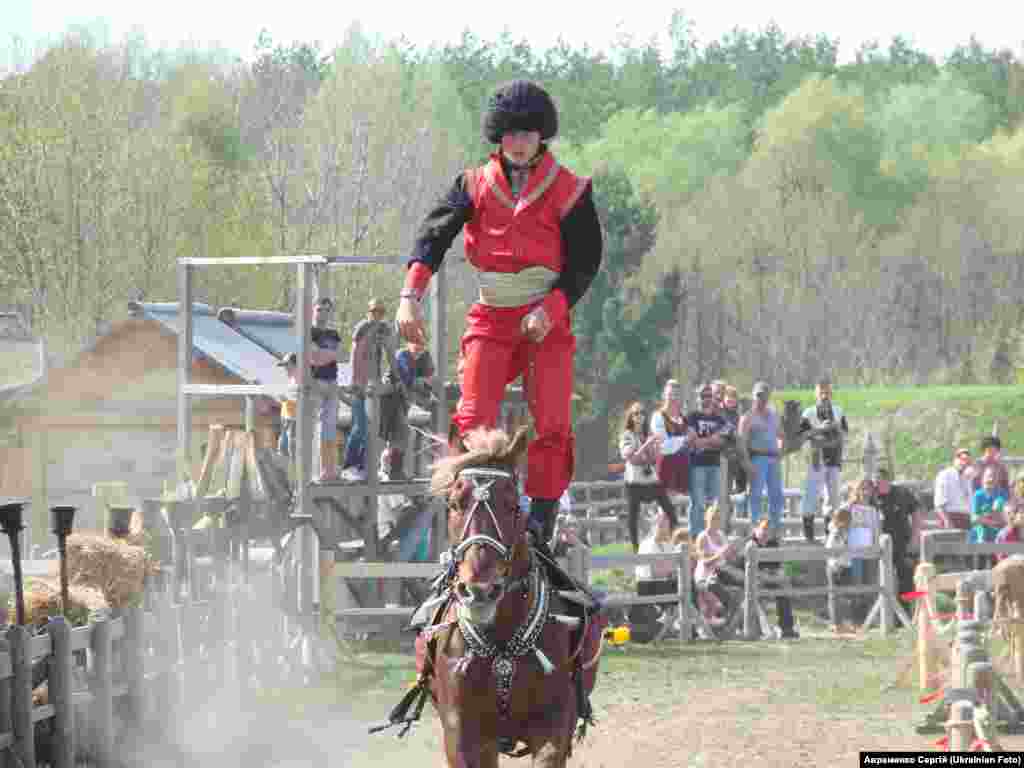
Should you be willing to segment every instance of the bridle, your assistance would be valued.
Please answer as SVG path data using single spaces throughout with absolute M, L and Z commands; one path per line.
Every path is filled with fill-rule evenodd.
M 516 538 L 522 511 L 517 505 L 513 523 L 512 540 L 507 539 L 493 507 L 493 486 L 501 479 L 509 480 L 515 487 L 516 479 L 514 472 L 492 468 L 473 467 L 460 470 L 456 477 L 469 478 L 473 486 L 471 491 L 473 504 L 467 514 L 458 544 L 451 549 L 451 556 L 454 563 L 461 563 L 468 549 L 476 543 L 494 549 L 506 562 L 511 561 L 515 550 Z M 471 524 L 478 513 L 489 515 L 498 538 L 482 533 L 476 533 L 468 536 Z M 453 503 L 449 501 L 449 508 L 453 508 Z

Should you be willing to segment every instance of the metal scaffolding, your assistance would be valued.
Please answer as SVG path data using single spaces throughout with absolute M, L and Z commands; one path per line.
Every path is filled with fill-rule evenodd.
M 368 257 L 332 257 L 308 256 L 266 257 L 186 257 L 178 260 L 178 291 L 179 297 L 177 417 L 178 478 L 192 472 L 191 398 L 217 396 L 244 397 L 246 401 L 246 430 L 252 430 L 252 398 L 261 395 L 276 396 L 283 393 L 266 384 L 238 385 L 193 384 L 190 379 L 193 356 L 193 273 L 196 267 L 258 265 L 295 265 L 297 296 L 294 322 L 298 360 L 304 361 L 309 359 L 314 268 L 331 268 L 358 265 L 390 265 L 394 263 Z M 365 483 L 351 484 L 312 483 L 313 412 L 311 398 L 313 386 L 309 366 L 297 365 L 296 487 L 293 521 L 313 521 L 316 501 L 321 498 L 362 500 L 366 510 L 363 526 L 366 558 L 376 559 L 376 499 L 381 493 L 410 495 L 425 494 L 427 484 L 424 480 L 381 484 L 377 474 L 380 449 L 376 426 L 379 418 L 379 395 L 384 392 L 380 380 L 371 383 L 367 393 L 367 407 L 370 426 L 367 439 L 367 479 Z M 448 434 L 448 409 L 446 395 L 447 330 L 445 320 L 447 293 L 445 270 L 441 268 L 430 285 L 430 350 L 435 366 L 433 391 L 437 404 L 433 428 L 440 434 Z M 300 582 L 300 610 L 305 614 L 312 613 L 315 551 L 312 528 L 306 525 L 299 528 L 303 567 Z

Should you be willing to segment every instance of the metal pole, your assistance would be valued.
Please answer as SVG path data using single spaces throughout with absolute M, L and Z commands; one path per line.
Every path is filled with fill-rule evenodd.
M 177 413 L 178 469 L 176 483 L 182 480 L 191 467 L 191 405 L 188 394 L 183 390 L 190 383 L 193 343 L 193 301 L 192 266 L 178 262 L 179 321 L 178 334 L 178 372 Z
M 23 518 L 24 504 L 16 502 L 0 506 L 0 526 L 2 530 L 9 538 L 16 599 L 16 619 L 18 626 L 23 626 L 25 622 L 25 611 L 19 534 L 23 528 Z
M 62 615 L 67 616 L 70 605 L 67 568 L 67 559 L 66 540 L 71 531 L 76 508 L 72 506 L 56 506 L 51 508 L 52 524 L 52 531 L 58 539 L 60 587 L 61 591 L 61 607 Z
M 430 352 L 433 358 L 435 375 L 432 388 L 437 402 L 437 412 L 434 419 L 436 432 L 442 436 L 446 436 L 448 431 L 448 409 L 446 397 L 448 335 L 446 323 L 447 301 L 447 287 L 446 270 L 443 265 L 435 275 L 430 284 Z
M 309 360 L 311 341 L 310 331 L 313 283 L 314 278 L 311 264 L 302 264 L 297 267 L 297 296 L 295 317 L 296 345 L 298 352 L 297 381 L 298 386 L 296 440 L 296 515 L 311 521 L 313 512 L 310 485 L 312 478 L 312 443 L 313 433 L 311 393 L 311 374 Z M 310 616 L 313 609 L 313 591 L 315 582 L 313 556 L 314 545 L 312 526 L 302 524 L 296 532 L 300 560 L 299 613 L 302 618 Z

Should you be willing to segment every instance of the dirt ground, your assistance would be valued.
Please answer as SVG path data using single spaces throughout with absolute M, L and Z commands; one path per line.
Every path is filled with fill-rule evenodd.
M 895 685 L 900 670 L 905 668 L 910 639 L 905 632 L 895 638 L 835 639 L 820 628 L 808 628 L 799 642 L 669 643 L 608 649 L 593 699 L 599 723 L 576 749 L 570 764 L 574 768 L 670 768 L 708 766 L 761 766 L 779 768 L 814 765 L 855 766 L 861 750 L 934 750 L 938 735 L 918 735 L 913 727 L 931 707 L 919 704 L 917 688 Z M 434 716 L 400 743 L 392 735 L 369 737 L 346 756 L 346 765 L 444 765 L 440 750 L 440 728 Z M 1002 736 L 1004 748 L 1024 750 L 1024 736 Z M 529 765 L 525 760 L 503 759 L 502 766 Z M 372 713 L 377 717 L 386 713 L 387 707 Z
M 775 768 L 815 765 L 857 766 L 859 750 L 932 750 L 938 735 L 918 735 L 913 727 L 931 707 L 919 704 L 916 687 L 894 685 L 909 656 L 911 638 L 905 631 L 892 638 L 835 639 L 805 618 L 800 641 L 663 643 L 606 648 L 593 701 L 599 723 L 575 750 L 571 768 L 685 768 L 756 765 Z M 360 657 L 375 670 L 344 676 L 341 682 L 312 688 L 263 692 L 258 701 L 211 701 L 180 725 L 186 747 L 173 754 L 144 748 L 127 765 L 151 768 L 174 765 L 201 768 L 291 768 L 337 764 L 352 768 L 376 766 L 443 766 L 440 725 L 428 704 L 423 722 L 401 741 L 394 737 L 395 730 L 368 736 L 366 726 L 384 719 L 412 678 L 412 659 L 406 655 L 375 655 Z M 1024 749 L 1024 736 L 1002 737 L 1005 748 Z M 529 766 L 529 760 L 503 759 L 502 766 Z

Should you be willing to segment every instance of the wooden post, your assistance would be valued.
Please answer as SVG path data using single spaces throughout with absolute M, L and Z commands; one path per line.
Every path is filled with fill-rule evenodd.
M 161 597 L 156 602 L 155 611 L 158 629 L 157 645 L 163 666 L 161 678 L 163 683 L 162 690 L 158 691 L 155 699 L 160 709 L 157 717 L 168 727 L 174 728 L 180 710 L 179 657 L 178 630 L 174 603 L 165 597 Z
M 75 739 L 72 671 L 71 628 L 63 616 L 49 618 L 47 630 L 50 637 L 52 649 L 49 670 L 48 688 L 49 700 L 54 708 L 54 713 L 52 737 L 54 768 L 75 768 Z
M 721 513 L 722 530 L 728 535 L 731 531 L 732 520 L 733 516 L 733 506 L 731 501 L 729 477 L 729 472 L 730 462 L 723 452 L 720 454 L 719 493 L 719 506 Z
M 312 380 L 308 365 L 302 364 L 297 367 L 297 380 L 298 384 L 295 463 L 296 473 L 296 512 L 298 516 L 312 520 L 313 506 L 310 485 L 312 478 L 312 451 L 313 435 Z M 296 345 L 300 362 L 308 360 L 311 346 L 310 328 L 312 307 L 312 293 L 314 277 L 311 264 L 298 264 L 297 269 L 297 295 L 295 319 Z M 312 572 L 312 529 L 308 526 L 300 526 L 294 535 L 299 541 L 300 575 L 301 582 L 299 586 L 300 613 L 307 616 L 312 611 L 314 576 Z
M 1011 649 L 1015 675 L 1019 681 L 1024 682 L 1024 621 L 1014 618 L 1011 627 Z
M 745 601 L 744 620 L 744 635 L 747 640 L 756 640 L 760 638 L 760 628 L 758 608 L 758 558 L 759 546 L 750 540 L 745 547 L 745 580 L 744 597 Z
M 5 669 L 0 669 L 0 734 L 13 734 L 13 713 L 12 704 L 13 700 L 12 693 L 13 686 L 12 667 Z M 6 633 L 0 635 L 0 654 L 6 654 L 9 664 L 13 664 L 13 657 L 10 652 L 11 646 Z M 0 766 L 7 768 L 14 763 L 5 755 L 0 761 Z
M 94 663 L 94 673 L 91 685 L 93 696 L 91 707 L 95 728 L 97 756 L 97 764 L 103 768 L 114 765 L 113 698 L 112 621 L 108 618 L 103 618 L 91 624 L 91 646 Z
M 917 647 L 919 675 L 919 690 L 930 691 L 932 682 L 938 674 L 937 661 L 935 650 L 937 643 L 937 628 L 933 623 L 937 614 L 936 591 L 934 587 L 935 567 L 930 563 L 921 563 L 915 570 L 915 589 L 927 593 L 925 597 L 919 598 L 917 613 L 918 624 L 917 629 Z
M 991 662 L 983 661 L 977 661 L 968 664 L 968 686 L 976 691 L 977 703 L 984 706 L 994 714 L 993 703 L 993 696 L 994 676 Z
M 677 577 L 679 588 L 679 599 L 678 604 L 680 635 L 680 641 L 685 643 L 690 641 L 691 637 L 690 614 L 690 601 L 691 587 L 689 556 L 688 546 L 684 545 L 681 549 L 677 566 Z
M 953 703 L 950 709 L 950 717 L 946 724 L 948 740 L 948 748 L 950 752 L 963 752 L 968 751 L 974 739 L 973 712 L 974 708 L 972 702 L 961 700 Z
M 321 549 L 319 553 L 320 603 L 319 617 L 320 621 L 319 635 L 323 639 L 332 644 L 336 634 L 335 624 L 336 620 L 338 580 L 336 576 L 336 559 L 334 550 L 327 550 Z
M 892 631 L 894 619 L 893 603 L 895 599 L 894 580 L 892 556 L 892 544 L 891 537 L 887 534 L 883 534 L 880 538 L 881 553 L 879 562 L 880 566 L 879 571 L 880 596 L 881 602 L 880 625 L 882 636 L 888 636 Z
M 32 719 L 32 698 L 30 644 L 30 636 L 27 627 L 14 625 L 8 630 L 7 637 L 10 648 L 12 671 L 12 721 L 14 740 L 14 749 L 24 768 L 36 768 L 34 729 Z
M 141 604 L 124 610 L 122 620 L 124 624 L 124 634 L 121 645 L 121 663 L 123 668 L 132 723 L 136 727 L 141 727 L 146 721 L 146 698 L 145 663 L 146 649 L 145 626 L 145 613 Z

